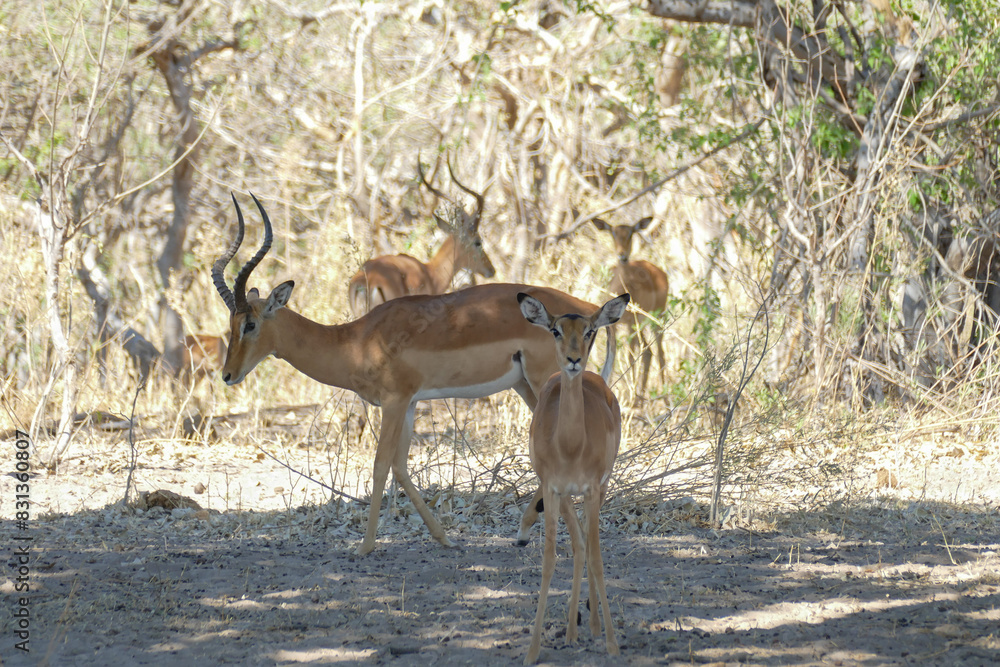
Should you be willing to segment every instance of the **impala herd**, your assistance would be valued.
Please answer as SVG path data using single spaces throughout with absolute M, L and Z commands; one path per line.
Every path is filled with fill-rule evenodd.
M 416 403 L 427 399 L 484 397 L 513 388 L 533 412 L 529 445 L 530 460 L 540 483 L 521 520 L 517 543 L 527 544 L 529 530 L 545 507 L 542 583 L 532 639 L 525 665 L 538 659 L 548 589 L 554 569 L 557 514 L 561 514 L 569 530 L 573 555 L 573 578 L 566 639 L 572 642 L 577 638 L 577 611 L 584 563 L 588 566 L 590 625 L 595 637 L 601 632 L 597 608 L 602 608 L 607 653 L 619 653 L 606 596 L 597 522 L 621 439 L 621 415 L 618 401 L 607 384 L 615 361 L 614 335 L 609 333 L 600 375 L 584 370 L 598 330 L 620 321 L 635 326 L 665 307 L 668 285 L 665 273 L 647 262 L 629 260 L 633 234 L 651 222 L 647 217 L 632 226 L 611 227 L 599 218 L 593 224 L 614 236 L 620 261 L 615 267 L 611 291 L 623 293 L 600 307 L 551 288 L 516 284 L 489 283 L 447 293 L 454 274 L 463 267 L 490 279 L 495 273 L 478 231 L 483 212 L 484 196 L 460 184 L 447 164 L 454 183 L 477 202 L 472 214 L 458 206 L 450 221 L 434 216 L 448 237 L 426 265 L 407 255 L 383 256 L 367 261 L 349 283 L 348 301 L 356 320 L 334 326 L 315 322 L 288 308 L 295 282 L 282 282 L 266 296 L 247 286 L 252 273 L 270 249 L 273 236 L 270 220 L 262 204 L 251 194 L 264 224 L 263 242 L 257 253 L 241 267 L 230 290 L 223 273 L 241 246 L 245 231 L 244 216 L 234 195 L 238 226 L 234 239 L 212 267 L 213 281 L 231 316 L 227 350 L 223 341 L 190 337 L 185 346 L 192 370 L 208 367 L 213 357 L 224 358 L 219 374 L 228 386 L 239 384 L 264 358 L 274 355 L 318 382 L 352 391 L 382 410 L 366 531 L 356 553 L 364 556 L 375 548 L 381 501 L 390 470 L 433 536 L 442 546 L 454 545 L 412 481 L 407 470 Z M 573 502 L 574 495 L 584 496 L 585 537 Z M 430 185 L 418 161 L 419 181 L 436 196 L 452 201 Z M 645 352 L 640 386 L 645 387 L 651 353 Z M 641 315 L 625 312 L 631 296 Z M 663 355 L 658 333 L 655 338 L 662 371 Z

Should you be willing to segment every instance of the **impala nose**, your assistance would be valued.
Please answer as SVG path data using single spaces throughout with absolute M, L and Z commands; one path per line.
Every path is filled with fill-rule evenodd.
M 223 378 L 227 386 L 233 386 L 241 383 L 246 377 L 246 373 L 242 373 L 238 375 L 235 375 L 231 372 L 225 374 Z

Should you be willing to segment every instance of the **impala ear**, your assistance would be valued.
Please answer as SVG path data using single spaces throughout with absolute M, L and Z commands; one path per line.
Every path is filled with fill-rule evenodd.
M 535 298 L 525 293 L 518 293 L 517 298 L 519 302 L 521 311 L 526 320 L 535 325 L 548 329 L 551 325 L 551 317 L 542 303 Z
M 624 314 L 631 297 L 626 293 L 614 298 L 603 305 L 599 311 L 592 318 L 592 325 L 596 328 L 606 327 L 619 321 Z
M 262 316 L 267 319 L 272 318 L 278 310 L 286 305 L 290 298 L 294 285 L 294 281 L 289 280 L 281 284 L 274 288 L 268 298 Z
M 436 212 L 433 215 L 438 227 L 447 234 L 452 235 L 456 234 L 456 230 L 454 226 L 440 217 Z
M 653 216 L 648 216 L 641 219 L 635 223 L 634 228 L 638 230 L 643 230 L 647 228 L 651 224 L 653 220 Z
M 594 226 L 598 229 L 602 231 L 610 231 L 610 227 L 607 222 L 600 218 L 593 218 L 591 221 Z
M 256 288 L 251 288 L 247 294 L 247 298 L 250 299 L 258 299 L 260 298 L 258 289 Z

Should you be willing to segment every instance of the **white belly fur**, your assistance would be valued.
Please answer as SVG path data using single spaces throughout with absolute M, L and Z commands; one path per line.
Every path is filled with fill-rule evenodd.
M 524 376 L 520 363 L 514 362 L 508 372 L 492 381 L 480 384 L 454 387 L 445 387 L 422 390 L 417 393 L 414 398 L 415 401 L 432 399 L 453 398 L 482 398 L 514 387 Z

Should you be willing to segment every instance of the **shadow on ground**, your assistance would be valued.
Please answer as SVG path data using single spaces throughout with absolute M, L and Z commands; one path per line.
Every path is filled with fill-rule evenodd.
M 23 664 L 37 664 L 46 654 L 51 665 L 295 664 L 487 665 L 520 664 L 529 642 L 540 577 L 539 529 L 528 548 L 513 547 L 514 518 L 507 537 L 453 525 L 450 532 L 462 547 L 450 550 L 429 541 L 425 528 L 404 518 L 385 519 L 379 549 L 363 559 L 352 556 L 360 530 L 326 509 L 301 508 L 282 513 L 233 512 L 204 519 L 187 512 L 139 514 L 104 508 L 37 520 L 32 529 L 31 655 Z M 916 663 L 981 665 L 1000 663 L 1000 562 L 995 509 L 930 503 L 882 505 L 863 503 L 824 510 L 824 515 L 777 517 L 779 532 L 717 531 L 694 527 L 663 536 L 623 536 L 610 524 L 602 534 L 612 611 L 624 661 L 630 664 L 886 665 Z M 563 534 L 540 660 L 556 665 L 623 664 L 604 655 L 603 639 L 593 639 L 585 625 L 578 645 L 563 642 L 570 571 Z M 4 664 L 20 664 L 8 634 L 3 650 Z M 10 545 L 15 526 L 4 520 L 0 530 Z M 10 567 L 2 589 L 12 598 Z

